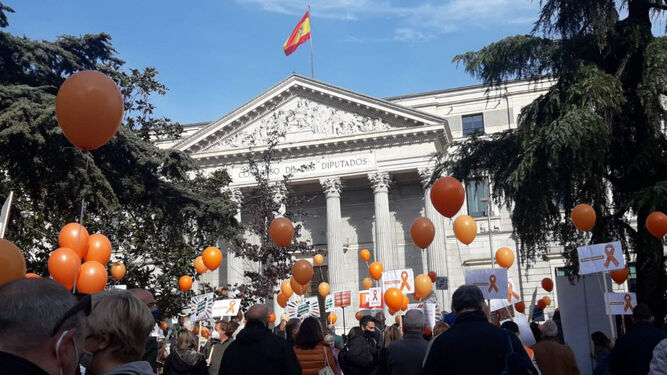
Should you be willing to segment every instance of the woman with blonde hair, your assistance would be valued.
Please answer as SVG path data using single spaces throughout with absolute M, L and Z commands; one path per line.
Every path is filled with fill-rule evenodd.
M 197 338 L 193 333 L 185 329 L 181 329 L 178 333 L 176 345 L 171 351 L 165 363 L 163 375 L 208 375 L 208 371 L 203 354 L 197 352 Z

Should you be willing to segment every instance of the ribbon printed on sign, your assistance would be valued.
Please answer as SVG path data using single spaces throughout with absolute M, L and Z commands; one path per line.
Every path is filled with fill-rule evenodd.
M 500 299 L 491 301 L 491 312 L 513 305 L 513 304 L 521 301 L 521 296 L 519 295 L 511 278 L 508 281 L 508 291 L 507 298 L 503 300 Z
M 370 308 L 379 308 L 383 307 L 383 297 L 382 288 L 378 287 L 374 287 L 376 288 L 371 288 L 368 290 L 369 294 L 368 299 L 368 304 Z
M 636 300 L 636 293 L 605 293 L 606 311 L 608 315 L 633 315 L 633 310 L 637 303 Z
M 577 247 L 578 253 L 580 275 L 620 269 L 625 269 L 625 263 L 622 246 L 618 240 L 614 242 Z
M 507 270 L 503 268 L 495 268 L 493 269 L 467 270 L 465 272 L 465 283 L 468 285 L 474 285 L 480 288 L 483 294 L 485 299 L 501 299 L 506 300 L 508 296 L 508 289 Z
M 223 300 L 219 300 L 214 302 L 213 307 L 212 317 L 237 316 L 241 305 L 241 299 L 227 299 Z
M 212 316 L 212 312 L 214 300 L 214 296 L 213 293 L 206 293 L 208 294 L 199 295 L 191 298 L 191 308 L 190 321 L 196 322 L 202 320 L 210 319 Z
M 397 270 L 386 271 L 382 273 L 383 292 L 390 288 L 394 287 L 398 289 L 404 294 L 410 294 L 414 293 L 414 275 L 412 269 L 401 269 Z
M 311 317 L 320 318 L 320 311 L 318 299 L 317 297 L 311 297 L 303 300 L 291 301 L 287 302 L 286 310 L 288 315 L 293 319 L 304 319 L 307 317 Z

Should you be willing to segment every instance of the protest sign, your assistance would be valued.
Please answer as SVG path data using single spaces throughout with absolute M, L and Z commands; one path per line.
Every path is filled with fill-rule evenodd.
M 495 299 L 491 300 L 491 312 L 513 305 L 513 304 L 521 301 L 521 296 L 517 292 L 513 282 L 511 278 L 508 281 L 508 293 L 507 298 L 503 300 L 501 299 Z
M 400 269 L 398 270 L 385 271 L 382 275 L 383 291 L 393 287 L 397 288 L 401 293 L 408 294 L 414 293 L 414 275 L 412 269 Z
M 241 303 L 241 299 L 227 299 L 223 300 L 220 300 L 213 302 L 212 317 L 235 316 L 237 315 L 240 309 Z
M 508 291 L 507 270 L 503 268 L 495 268 L 491 269 L 467 270 L 465 272 L 465 281 L 467 285 L 474 285 L 480 288 L 485 299 L 507 299 Z
M 340 291 L 338 292 L 334 292 L 334 303 L 335 307 L 346 307 L 351 305 L 351 291 Z
M 369 302 L 369 290 L 362 290 L 364 291 L 359 291 L 358 296 L 359 294 L 359 309 L 370 309 Z
M 191 304 L 190 302 L 191 309 L 190 320 L 194 322 L 211 318 L 212 311 L 214 299 L 213 293 L 209 293 L 200 295 L 191 298 Z
M 291 301 L 287 302 L 286 310 L 290 318 L 303 319 L 310 316 L 316 318 L 320 316 L 319 302 L 317 297 L 311 297 L 303 300 Z
M 599 272 L 621 269 L 625 269 L 625 261 L 621 244 L 618 240 L 614 242 L 597 244 L 578 247 L 579 273 L 582 275 Z
M 325 312 L 330 312 L 334 311 L 334 296 L 330 294 L 328 294 L 325 298 Z
M 376 288 L 371 288 L 367 291 L 369 292 L 368 297 L 368 306 L 371 308 L 379 308 L 383 306 L 383 299 L 382 288 L 378 287 L 374 287 Z
M 444 276 L 446 277 L 436 277 L 436 283 L 435 281 L 436 286 L 436 290 L 447 290 L 448 288 L 448 277 Z
M 605 293 L 606 313 L 609 315 L 633 315 L 633 310 L 637 303 L 636 300 L 636 293 Z

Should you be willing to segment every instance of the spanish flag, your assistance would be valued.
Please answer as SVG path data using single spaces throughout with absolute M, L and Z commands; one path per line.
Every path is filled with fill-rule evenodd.
M 311 31 L 310 24 L 309 11 L 307 11 L 283 45 L 283 49 L 286 56 L 291 54 L 302 44 L 309 40 L 311 36 Z

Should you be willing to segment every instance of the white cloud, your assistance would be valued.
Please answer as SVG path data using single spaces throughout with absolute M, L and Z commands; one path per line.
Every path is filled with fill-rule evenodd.
M 409 28 L 397 28 L 394 32 L 394 40 L 405 42 L 420 41 L 424 41 L 432 38 L 432 35 L 427 35 L 419 31 Z

